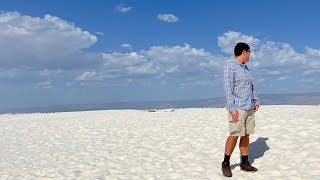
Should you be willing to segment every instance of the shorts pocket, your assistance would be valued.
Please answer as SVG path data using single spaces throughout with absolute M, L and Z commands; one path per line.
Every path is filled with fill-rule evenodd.
M 243 114 L 238 110 L 239 115 L 238 117 L 238 121 L 234 121 L 232 118 L 231 114 L 230 113 L 228 117 L 229 123 L 229 129 L 230 135 L 236 134 L 241 132 L 242 130 L 243 125 L 242 124 L 242 116 Z
M 242 126 L 241 121 L 238 120 L 237 122 L 231 121 L 229 121 L 229 131 L 231 135 L 234 134 L 241 132 L 242 128 Z

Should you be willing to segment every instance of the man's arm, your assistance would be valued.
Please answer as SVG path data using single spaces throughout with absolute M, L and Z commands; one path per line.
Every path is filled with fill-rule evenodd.
M 253 82 L 252 83 L 252 89 L 253 93 L 252 91 L 253 95 L 253 100 L 255 105 L 260 105 L 259 99 L 256 93 L 256 90 L 255 90 Z
M 254 107 L 255 105 L 254 109 L 255 113 L 259 108 L 260 104 L 259 99 L 256 93 L 256 90 L 255 90 L 253 82 L 252 83 L 252 89 L 253 97 Z
M 235 98 L 233 93 L 234 87 L 234 73 L 232 71 L 231 67 L 227 65 L 224 69 L 224 87 L 226 95 L 226 97 L 227 103 L 226 101 L 227 108 L 229 112 L 233 112 L 236 111 L 235 104 Z

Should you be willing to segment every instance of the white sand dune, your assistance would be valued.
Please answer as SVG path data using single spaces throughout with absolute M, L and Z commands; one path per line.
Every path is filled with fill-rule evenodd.
M 172 112 L 168 110 L 153 112 L 134 110 L 117 110 L 59 113 L 36 114 L 0 115 L 0 179 L 105 179 L 109 180 L 128 179 L 178 179 L 211 180 L 224 179 L 220 170 L 224 152 L 224 145 L 227 134 L 227 114 L 224 108 L 205 108 L 203 109 L 177 109 Z M 233 177 L 228 179 L 320 179 L 320 106 L 261 106 L 260 111 L 256 113 L 256 134 L 251 136 L 250 161 L 260 170 L 255 173 L 247 173 L 239 170 L 239 151 L 237 147 L 231 158 Z

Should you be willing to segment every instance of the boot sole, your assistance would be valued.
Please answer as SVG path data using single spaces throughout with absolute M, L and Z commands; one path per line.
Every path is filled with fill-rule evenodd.
M 229 176 L 223 175 L 225 177 L 231 177 L 233 176 Z
M 258 171 L 259 170 L 254 171 L 250 171 L 241 169 L 241 171 L 248 172 L 252 172 L 253 173 Z

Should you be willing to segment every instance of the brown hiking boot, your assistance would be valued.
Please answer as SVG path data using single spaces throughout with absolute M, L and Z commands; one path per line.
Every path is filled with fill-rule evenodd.
M 250 172 L 254 172 L 258 171 L 258 169 L 250 165 L 251 164 L 247 161 L 246 161 L 242 163 L 241 163 L 240 167 L 242 168 L 240 169 L 246 171 Z
M 225 177 L 232 177 L 232 173 L 230 167 L 230 162 L 222 162 L 222 169 L 221 167 L 222 172 Z

